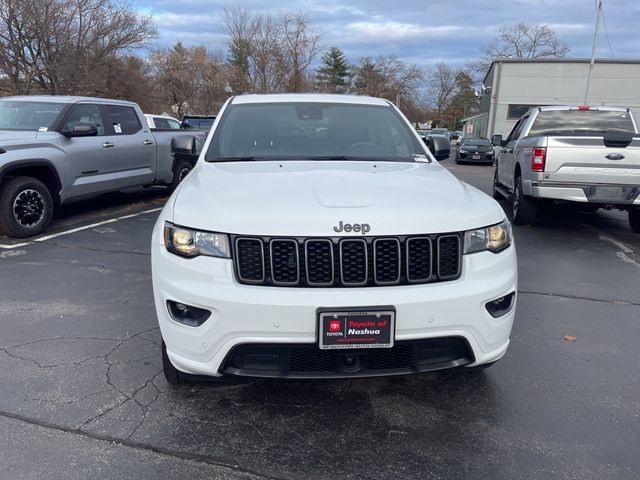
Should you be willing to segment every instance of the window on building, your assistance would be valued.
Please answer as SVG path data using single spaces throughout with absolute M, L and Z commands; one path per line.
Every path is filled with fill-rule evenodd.
M 516 120 L 523 116 L 530 108 L 538 107 L 543 105 L 531 104 L 508 104 L 508 112 L 507 119 Z

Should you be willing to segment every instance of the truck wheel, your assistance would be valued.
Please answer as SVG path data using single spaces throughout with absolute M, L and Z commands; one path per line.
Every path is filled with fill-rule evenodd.
M 12 238 L 24 238 L 37 235 L 44 231 L 51 221 L 54 206 L 52 196 L 48 188 L 39 179 L 23 176 L 11 178 L 3 184 L 0 193 L 0 232 Z
M 176 189 L 179 184 L 187 175 L 193 168 L 193 164 L 187 160 L 179 160 L 176 165 L 174 172 L 171 188 L 172 191 Z
M 162 343 L 162 357 L 163 371 L 165 378 L 170 385 L 179 385 L 185 383 L 186 377 L 185 379 L 184 374 L 174 367 L 169 358 L 166 351 L 166 346 L 163 340 Z
M 535 220 L 537 212 L 537 205 L 535 201 L 523 194 L 522 185 L 522 180 L 519 174 L 515 179 L 514 189 L 511 200 L 512 214 L 512 220 L 515 225 L 527 225 L 532 224 Z
M 492 194 L 493 198 L 497 200 L 500 200 L 504 198 L 503 196 L 498 189 L 499 185 L 498 176 L 498 168 L 496 164 L 495 168 L 493 181 Z
M 628 213 L 629 217 L 629 223 L 631 228 L 633 232 L 638 233 L 640 233 L 640 209 L 630 209 Z

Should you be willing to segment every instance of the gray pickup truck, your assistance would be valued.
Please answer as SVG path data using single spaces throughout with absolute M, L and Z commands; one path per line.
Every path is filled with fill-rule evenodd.
M 204 133 L 169 130 L 151 130 L 138 105 L 132 102 L 83 97 L 45 96 L 24 96 L 0 98 L 0 233 L 15 238 L 34 236 L 45 230 L 51 219 L 56 206 L 70 201 L 136 186 L 153 185 L 175 186 L 190 169 L 190 165 L 184 158 L 184 151 L 193 150 L 203 141 Z M 176 156 L 172 150 L 176 145 L 182 149 Z
M 494 199 L 504 197 L 510 199 L 513 223 L 518 224 L 530 224 L 534 222 L 541 201 L 578 204 L 593 211 L 599 208 L 627 210 L 631 229 L 640 234 L 640 135 L 632 113 L 628 108 L 600 107 L 547 106 L 533 108 L 520 118 L 505 141 L 500 134 L 492 136 L 492 143 L 500 148 L 497 154 L 493 188 Z

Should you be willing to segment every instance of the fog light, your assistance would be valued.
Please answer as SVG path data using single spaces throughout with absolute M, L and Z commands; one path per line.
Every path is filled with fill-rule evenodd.
M 171 317 L 174 320 L 185 325 L 193 327 L 197 327 L 201 325 L 210 317 L 211 313 L 209 310 L 204 309 L 169 300 L 167 300 L 167 307 Z
M 512 292 L 502 297 L 486 303 L 485 307 L 489 313 L 492 317 L 497 318 L 502 316 L 509 312 L 512 308 L 514 303 L 515 296 L 515 292 Z

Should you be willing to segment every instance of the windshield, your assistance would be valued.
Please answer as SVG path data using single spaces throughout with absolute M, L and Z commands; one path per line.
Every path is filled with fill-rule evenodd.
M 489 146 L 491 145 L 489 140 L 488 139 L 480 138 L 466 138 L 462 140 L 461 146 Z
M 411 129 L 393 107 L 334 103 L 288 102 L 232 105 L 226 109 L 217 128 L 206 156 L 207 161 L 310 159 L 308 160 L 369 160 L 414 161 L 416 157 L 427 160 L 424 147 Z
M 577 134 L 613 132 L 617 132 L 636 133 L 629 112 L 621 111 L 580 110 L 562 110 L 542 111 L 538 114 L 528 135 L 538 135 L 552 133 L 560 134 L 564 133 L 569 134 Z
M 447 133 L 447 130 L 442 128 L 436 128 L 431 130 L 431 134 L 434 135 L 443 135 Z
M 0 100 L 0 130 L 44 131 L 49 130 L 64 107 L 63 103 L 37 102 L 33 101 L 11 100 Z

